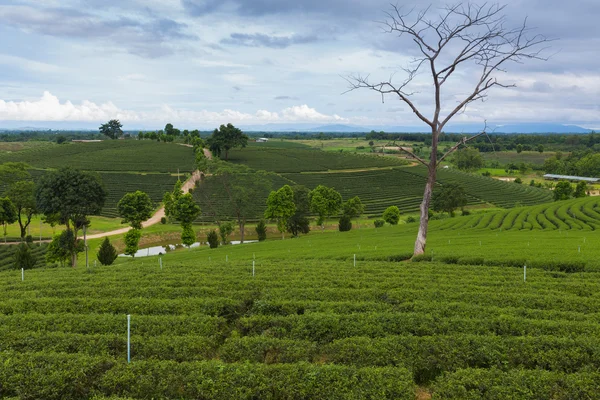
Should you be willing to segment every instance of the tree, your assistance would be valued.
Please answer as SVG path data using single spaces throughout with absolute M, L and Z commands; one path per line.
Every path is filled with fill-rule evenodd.
M 217 248 L 219 244 L 219 240 L 217 232 L 213 229 L 214 230 L 209 231 L 207 235 L 207 240 L 211 249 L 213 248 Z
M 571 196 L 573 192 L 573 189 L 570 183 L 567 181 L 562 180 L 557 183 L 554 189 L 553 196 L 554 194 L 554 201 L 564 200 L 568 200 Z
M 540 35 L 531 36 L 526 21 L 516 28 L 509 28 L 503 13 L 505 6 L 487 3 L 481 6 L 469 3 L 450 6 L 435 11 L 435 16 L 430 18 L 430 7 L 416 13 L 410 11 L 405 13 L 397 6 L 393 6 L 383 24 L 387 32 L 409 40 L 417 55 L 405 70 L 406 76 L 400 83 L 395 82 L 392 74 L 390 80 L 372 83 L 368 76 L 354 75 L 347 77 L 350 91 L 365 88 L 376 92 L 384 99 L 387 94 L 405 103 L 408 107 L 431 131 L 431 154 L 428 162 L 405 148 L 401 148 L 428 169 L 428 175 L 420 208 L 421 213 L 419 229 L 414 248 L 414 255 L 424 254 L 425 250 L 429 218 L 428 212 L 435 183 L 437 168 L 443 159 L 468 142 L 486 133 L 486 129 L 470 138 L 463 138 L 440 157 L 438 155 L 438 143 L 440 135 L 449 121 L 475 101 L 485 99 L 491 89 L 498 87 L 514 87 L 498 80 L 507 63 L 541 58 L 539 47 L 549 40 Z M 410 84 L 416 76 L 422 76 L 423 68 L 427 69 L 431 84 L 433 98 L 432 117 L 426 117 L 425 107 L 412 97 L 413 93 L 421 92 L 420 88 L 413 91 Z M 454 104 L 442 104 L 446 98 L 454 103 L 458 97 L 442 91 L 457 71 L 463 71 L 463 79 L 471 79 L 472 90 L 466 90 L 464 82 L 460 86 L 461 92 L 467 93 Z M 475 69 L 467 69 L 467 65 Z
M 165 212 L 166 216 L 179 221 L 182 228 L 182 242 L 185 240 L 184 244 L 189 246 L 194 243 L 186 244 L 193 235 L 195 241 L 195 234 L 192 227 L 192 223 L 201 214 L 201 209 L 195 202 L 191 193 L 183 194 L 182 188 L 182 184 L 179 180 L 175 185 L 173 192 L 168 192 L 163 196 L 163 200 L 165 208 Z
M 338 225 L 338 230 L 341 232 L 350 231 L 352 228 L 352 223 L 351 219 L 348 215 L 342 214 L 340 217 Z
M 581 181 L 577 183 L 575 190 L 573 194 L 573 197 L 578 198 L 586 197 L 587 193 L 586 195 L 587 186 L 586 182 L 582 181 Z
M 294 237 L 298 237 L 300 233 L 306 234 L 310 232 L 310 222 L 308 218 L 308 215 L 310 211 L 310 207 L 309 196 L 310 190 L 304 186 L 300 185 L 292 186 L 292 190 L 294 194 L 294 203 L 296 207 L 295 213 L 291 216 L 287 222 L 287 232 L 292 234 Z
M 391 225 L 397 225 L 400 219 L 400 215 L 401 215 L 399 208 L 396 206 L 389 206 L 384 212 L 382 216 L 383 220 Z
M 293 191 L 289 185 L 285 185 L 276 191 L 272 191 L 269 195 L 267 201 L 267 208 L 264 213 L 264 217 L 267 219 L 276 220 L 278 229 L 282 235 L 282 240 L 284 237 L 284 233 L 286 229 L 288 219 L 294 215 L 296 208 L 294 201 L 294 195 Z
M 122 219 L 122 223 L 128 223 L 133 229 L 142 229 L 142 222 L 147 220 L 152 216 L 154 209 L 153 204 L 148 194 L 138 190 L 138 191 L 131 193 L 127 193 L 121 198 L 117 204 L 117 212 Z
M 259 242 L 262 241 L 266 240 L 267 236 L 267 226 L 264 220 L 262 218 L 258 223 L 255 228 Z
M 8 197 L 3 197 L 5 198 L 0 198 L 0 223 L 3 227 L 4 241 L 6 243 L 7 230 L 7 226 L 17 221 L 17 211 L 14 205 Z
M 191 224 L 187 224 L 183 226 L 181 236 L 182 244 L 189 247 L 195 243 L 196 241 L 196 235 L 193 229 Z
M 221 240 L 222 244 L 225 245 L 229 244 L 229 236 L 233 233 L 234 229 L 233 223 L 229 222 L 222 222 L 219 226 L 219 233 Z
M 484 161 L 478 149 L 472 148 L 464 148 L 454 153 L 452 161 L 458 169 L 471 172 L 479 169 L 484 166 Z
M 467 203 L 467 197 L 464 189 L 460 184 L 454 183 L 448 183 L 443 185 L 442 189 L 434 194 L 432 200 L 433 210 L 437 212 L 448 212 L 449 216 L 454 216 L 454 211 L 455 209 L 464 207 Z
M 125 248 L 124 254 L 134 257 L 137 252 L 139 248 L 139 243 L 141 236 L 141 230 L 134 228 L 126 232 L 124 236 Z
M 77 239 L 72 230 L 65 230 L 55 236 L 48 246 L 46 253 L 46 260 L 50 263 L 59 262 L 63 267 L 69 259 L 72 259 L 72 254 L 77 254 L 83 251 L 84 247 L 83 241 Z
M 215 129 L 212 134 L 208 139 L 209 148 L 213 154 L 220 156 L 223 152 L 225 155 L 225 160 L 228 160 L 228 154 L 230 149 L 238 147 L 246 147 L 248 140 L 248 136 L 243 133 L 240 129 L 235 127 L 230 122 L 226 125 L 220 125 L 219 129 Z
M 537 147 L 537 151 L 541 154 L 544 152 L 544 146 L 541 144 L 540 143 Z
M 319 185 L 309 193 L 310 206 L 310 210 L 314 213 L 318 215 L 317 224 L 321 226 L 324 231 L 324 222 L 326 218 L 337 214 L 342 206 L 342 197 L 339 192 L 336 191 L 332 188 L 327 187 L 323 185 Z
M 364 213 L 365 207 L 358 196 L 355 196 L 342 204 L 342 216 L 346 216 L 350 222 L 350 231 L 351 227 L 351 221 L 353 218 L 357 218 Z M 341 224 L 341 219 L 340 222 Z
M 23 241 L 26 235 L 27 229 L 31 222 L 33 216 L 38 213 L 35 196 L 35 185 L 33 181 L 29 180 L 14 182 L 9 188 L 6 194 L 11 199 L 16 209 L 17 215 L 17 219 L 20 229 L 20 233 L 21 241 Z
M 523 150 L 523 146 L 521 144 L 517 144 L 516 147 L 516 151 L 519 155 Z
M 54 172 L 50 172 L 42 176 L 35 190 L 35 197 L 38 210 L 45 215 L 47 222 L 65 224 L 66 229 L 72 233 L 72 243 L 67 247 L 70 253 L 72 267 L 76 267 L 77 257 L 76 246 L 78 230 L 90 224 L 88 216 L 98 214 L 104 205 L 106 194 L 99 176 L 67 167 Z
M 111 265 L 115 261 L 118 256 L 118 254 L 116 250 L 107 237 L 105 237 L 100 246 L 97 254 L 97 258 L 99 262 L 103 265 Z
M 67 139 L 64 135 L 60 135 L 56 137 L 56 143 L 58 144 L 62 144 L 66 142 L 67 140 Z
M 103 134 L 112 139 L 117 139 L 123 136 L 122 125 L 117 119 L 113 119 L 104 124 L 99 127 L 99 133 Z
M 33 269 L 36 264 L 36 260 L 31 251 L 30 247 L 25 243 L 20 243 L 15 250 L 14 256 L 15 269 Z

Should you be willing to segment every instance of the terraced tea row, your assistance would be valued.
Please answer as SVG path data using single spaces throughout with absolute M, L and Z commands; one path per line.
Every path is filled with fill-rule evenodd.
M 294 398 L 303 390 L 331 398 L 377 397 L 413 399 L 416 385 L 432 386 L 433 396 L 445 394 L 459 398 L 453 382 L 469 382 L 465 370 L 495 382 L 502 377 L 508 391 L 524 384 L 514 376 L 542 374 L 567 397 L 588 389 L 600 379 L 589 372 L 600 362 L 600 273 L 564 274 L 534 270 L 525 284 L 513 268 L 416 263 L 362 262 L 357 266 L 334 260 L 304 261 L 298 247 L 285 261 L 261 260 L 262 244 L 246 249 L 259 255 L 255 277 L 248 261 L 206 262 L 206 250 L 168 254 L 161 270 L 153 258 L 93 269 L 90 273 L 66 268 L 30 271 L 23 283 L 16 272 L 0 272 L 0 359 L 5 367 L 0 374 L 0 395 L 40 398 L 88 398 L 94 395 L 113 396 L 198 398 L 248 398 L 266 396 L 262 385 L 277 377 L 288 386 L 277 387 L 276 398 Z M 126 365 L 125 314 L 132 314 L 132 364 Z M 44 382 L 55 382 L 52 390 L 35 382 L 50 369 Z M 567 383 L 585 376 L 586 382 L 576 387 Z M 33 362 L 38 367 L 23 378 L 25 369 Z M 546 389 L 546 385 L 527 387 L 533 393 Z M 205 382 L 209 375 L 217 386 Z

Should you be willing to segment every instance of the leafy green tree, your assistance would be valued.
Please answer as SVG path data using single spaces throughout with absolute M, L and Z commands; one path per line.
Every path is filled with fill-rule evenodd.
M 586 197 L 587 193 L 586 194 L 587 188 L 587 184 L 585 183 L 587 182 L 581 181 L 577 183 L 574 193 L 573 192 L 573 197 L 578 198 Z
M 21 241 L 25 240 L 25 236 L 27 235 L 27 227 L 31 224 L 31 220 L 38 211 L 35 201 L 35 185 L 32 181 L 29 180 L 25 181 L 19 181 L 12 184 L 6 193 L 13 203 L 17 212 L 17 221 L 19 225 L 21 236 Z
M 258 242 L 266 240 L 267 236 L 267 226 L 264 220 L 262 218 L 258 223 L 255 228 L 258 238 Z
M 517 144 L 516 147 L 516 151 L 519 155 L 523 150 L 523 146 L 521 144 Z
M 225 160 L 228 160 L 228 154 L 230 149 L 238 147 L 246 147 L 248 140 L 248 136 L 243 133 L 240 129 L 235 127 L 230 122 L 226 125 L 220 125 L 219 129 L 215 129 L 208 141 L 209 148 L 214 155 L 220 156 L 223 152 L 225 156 Z
M 188 193 L 184 194 L 182 189 L 182 184 L 179 180 L 175 185 L 173 192 L 168 192 L 163 196 L 163 200 L 165 209 L 165 213 L 167 217 L 178 221 L 183 229 L 182 234 L 182 241 L 185 239 L 188 243 L 192 236 L 196 237 L 192 227 L 193 221 L 200 215 L 201 211 L 200 207 L 194 201 L 192 194 Z
M 350 231 L 352 228 L 352 223 L 351 219 L 348 215 L 342 214 L 339 220 L 338 228 L 340 232 Z
M 434 193 L 432 200 L 433 210 L 437 212 L 448 212 L 449 216 L 454 216 L 454 210 L 466 206 L 467 202 L 467 197 L 464 189 L 460 184 L 454 183 L 446 183 L 440 191 Z
M 117 139 L 123 136 L 122 124 L 117 119 L 113 119 L 104 124 L 99 127 L 99 132 L 104 135 L 112 139 Z
M 452 161 L 453 163 L 458 169 L 471 172 L 479 169 L 484 166 L 484 161 L 478 149 L 469 147 L 460 150 L 454 153 Z
M 54 172 L 50 172 L 42 176 L 35 190 L 35 197 L 38 210 L 45 215 L 47 222 L 64 224 L 68 230 L 72 232 L 73 243 L 68 248 L 71 255 L 71 266 L 76 267 L 77 255 L 75 251 L 78 231 L 85 226 L 90 226 L 88 216 L 98 214 L 103 206 L 106 198 L 106 194 L 99 176 L 67 167 Z
M 296 207 L 294 201 L 294 195 L 293 191 L 289 185 L 285 185 L 276 191 L 272 191 L 269 195 L 267 201 L 267 208 L 264 213 L 266 219 L 276 220 L 278 229 L 282 234 L 282 240 L 284 237 L 288 219 L 293 216 L 296 210 Z
M 214 229 L 210 231 L 209 231 L 207 235 L 207 240 L 211 249 L 213 248 L 217 248 L 219 245 L 219 238 L 217 233 Z
M 78 239 L 73 233 L 73 231 L 68 229 L 56 235 L 48 246 L 46 254 L 46 260 L 50 263 L 59 262 L 63 267 L 70 258 L 72 261 L 72 255 L 80 253 L 84 250 L 84 245 L 83 241 Z
M 20 243 L 16 248 L 13 256 L 14 260 L 15 269 L 33 269 L 36 264 L 36 260 L 31 251 L 30 247 L 25 243 Z
M 56 143 L 58 144 L 62 144 L 66 142 L 67 140 L 67 139 L 64 135 L 60 135 L 56 137 Z
M 182 232 L 181 236 L 182 244 L 189 247 L 195 243 L 196 241 L 196 235 L 193 229 L 191 224 L 187 224 L 182 227 Z
M 567 181 L 562 180 L 557 183 L 554 189 L 553 193 L 554 197 L 554 201 L 564 200 L 568 200 L 571 196 L 573 193 L 573 189 L 570 183 Z
M 317 224 L 321 226 L 324 231 L 324 222 L 326 218 L 337 214 L 342 206 L 342 197 L 339 192 L 336 191 L 332 188 L 327 187 L 323 185 L 319 185 L 309 193 L 310 208 L 312 212 L 318 215 Z
M 310 190 L 304 186 L 300 185 L 292 186 L 292 190 L 294 194 L 294 203 L 296 207 L 296 212 L 288 219 L 286 230 L 294 236 L 292 237 L 298 237 L 300 233 L 306 234 L 310 232 L 310 222 L 308 218 L 308 215 L 310 211 L 310 207 L 309 196 Z
M 5 187 L 9 187 L 16 182 L 26 180 L 31 180 L 31 175 L 28 171 L 29 167 L 27 164 L 20 162 L 9 162 L 0 164 L 0 182 L 2 182 Z
M 364 213 L 365 207 L 358 196 L 355 196 L 342 204 L 342 215 L 347 217 L 351 221 L 352 219 L 360 217 Z M 351 229 L 351 224 L 350 227 Z
M 225 245 L 229 244 L 229 236 L 233 233 L 234 229 L 234 225 L 230 222 L 222 222 L 219 226 L 219 233 L 221 240 L 222 244 Z
M 134 257 L 139 247 L 139 243 L 141 236 L 141 230 L 133 228 L 128 231 L 124 236 L 125 248 L 124 254 Z
M 4 241 L 6 244 L 7 230 L 7 226 L 17 221 L 17 211 L 13 203 L 8 197 L 3 197 L 5 198 L 0 198 L 0 223 L 3 227 Z
M 537 151 L 541 154 L 544 152 L 544 146 L 541 144 L 540 143 L 537 147 Z
M 142 223 L 152 217 L 154 209 L 153 204 L 148 194 L 138 190 L 138 191 L 131 193 L 127 193 L 121 198 L 117 204 L 117 211 L 121 218 L 123 223 L 127 223 L 134 229 L 142 229 Z
M 114 246 L 110 242 L 108 237 L 105 237 L 100 246 L 97 254 L 97 258 L 99 262 L 103 265 L 111 265 L 115 261 L 118 256 L 118 254 Z
M 400 219 L 400 215 L 401 215 L 399 208 L 396 206 L 389 206 L 384 212 L 382 216 L 383 220 L 388 223 L 392 225 L 397 225 Z

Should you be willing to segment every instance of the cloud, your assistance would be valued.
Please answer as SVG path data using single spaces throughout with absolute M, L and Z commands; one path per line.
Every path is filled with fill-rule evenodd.
M 293 96 L 281 95 L 283 96 L 278 96 L 274 97 L 274 100 L 282 101 L 285 100 L 299 100 L 299 98 Z
M 125 122 L 158 122 L 171 121 L 175 123 L 187 123 L 217 124 L 229 122 L 236 123 L 297 122 L 334 122 L 345 121 L 345 119 L 337 115 L 326 115 L 307 105 L 289 107 L 277 112 L 260 109 L 253 114 L 230 109 L 219 111 L 175 109 L 165 104 L 160 109 L 149 112 L 141 112 L 121 109 L 111 102 L 99 104 L 85 100 L 78 104 L 67 101 L 61 102 L 57 97 L 46 91 L 41 98 L 31 101 L 10 101 L 0 100 L 0 121 L 65 121 L 100 122 L 115 118 Z
M 300 44 L 314 43 L 320 40 L 318 36 L 314 35 L 302 35 L 296 34 L 289 36 L 274 36 L 258 33 L 251 34 L 239 33 L 231 33 L 229 38 L 222 39 L 220 43 L 231 45 L 251 47 L 265 47 L 281 49 L 286 48 L 293 45 Z
M 128 52 L 146 58 L 156 58 L 174 53 L 175 49 L 174 42 L 185 40 L 197 40 L 196 36 L 186 33 L 187 25 L 168 18 L 160 17 L 152 17 L 138 18 L 123 17 L 108 19 L 98 15 L 67 8 L 37 8 L 25 6 L 0 6 L 0 21 L 7 25 L 15 27 L 23 31 L 36 33 L 49 36 L 73 38 L 80 40 L 96 40 L 103 41 L 126 48 Z

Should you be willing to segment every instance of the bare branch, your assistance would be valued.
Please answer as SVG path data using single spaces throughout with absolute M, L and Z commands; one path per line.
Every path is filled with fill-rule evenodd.
M 428 162 L 418 156 L 414 153 L 406 149 L 402 146 L 397 146 L 401 149 L 400 150 L 408 154 L 416 160 L 422 164 L 427 167 L 429 166 Z
M 440 157 L 438 161 L 438 165 L 449 155 L 455 151 L 461 146 L 466 144 L 466 143 L 475 139 L 483 135 L 487 135 L 486 130 L 483 130 L 483 131 L 477 134 L 467 138 L 468 137 L 463 137 L 463 139 L 457 143 L 444 154 Z

